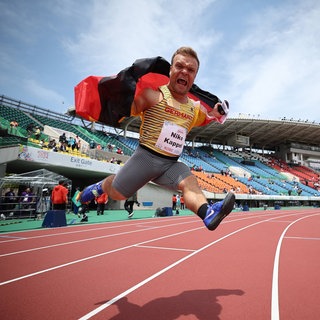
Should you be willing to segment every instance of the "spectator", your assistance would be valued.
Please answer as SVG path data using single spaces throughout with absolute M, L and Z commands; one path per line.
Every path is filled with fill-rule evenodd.
M 182 210 L 185 209 L 185 205 L 184 198 L 183 194 L 181 194 L 180 199 L 180 205 Z
M 72 136 L 69 136 L 67 140 L 67 144 L 68 148 L 72 148 L 73 145 L 75 140 Z
M 28 187 L 21 193 L 20 202 L 20 207 L 22 210 L 28 212 L 29 210 L 31 215 L 32 208 L 32 204 L 31 204 L 33 196 L 29 187 Z
M 46 148 L 47 147 L 45 143 L 45 140 L 43 139 L 41 139 L 39 143 L 39 144 L 41 147 L 42 148 Z
M 13 135 L 14 134 L 17 132 L 18 123 L 15 119 L 11 121 L 10 124 L 10 131 Z
M 133 207 L 135 203 L 139 206 L 140 206 L 140 202 L 139 204 L 137 197 L 137 192 L 135 192 L 132 196 L 125 200 L 124 207 L 125 209 L 128 213 L 128 218 L 132 218 L 134 213 L 133 211 Z
M 14 204 L 16 200 L 15 193 L 13 188 L 11 188 L 5 193 L 5 197 L 4 201 L 6 204 L 5 208 L 7 209 L 5 210 L 10 210 L 14 209 L 15 205 L 16 204 Z
M 27 187 L 21 194 L 21 196 L 20 201 L 25 204 L 29 203 L 30 201 L 31 203 L 31 198 L 30 200 L 31 195 L 31 191 L 29 187 Z
M 97 215 L 103 215 L 104 213 L 105 207 L 108 201 L 108 195 L 105 193 L 103 193 L 103 194 L 97 197 L 96 197 L 95 201 L 97 205 Z
M 69 191 L 67 187 L 68 185 L 66 181 L 62 180 L 60 180 L 58 185 L 54 187 L 54 188 L 51 195 L 51 199 L 53 208 L 53 210 L 65 210 L 68 203 L 68 199 L 67 196 Z
M 39 126 L 38 125 L 35 129 L 35 133 L 33 134 L 35 134 L 35 138 L 38 140 L 39 140 L 41 135 L 41 131 Z
M 176 205 L 177 211 L 180 207 L 181 209 L 181 203 L 180 196 L 178 193 L 176 196 Z
M 37 217 L 39 218 L 43 217 L 41 216 L 46 213 L 50 208 L 50 200 L 49 193 L 47 188 L 42 189 L 42 193 L 38 200 L 36 204 L 36 211 L 38 215 Z
M 62 152 L 68 152 L 67 147 L 67 142 L 64 142 L 60 143 L 59 151 L 60 150 Z
M 172 199 L 172 210 L 176 210 L 177 198 L 176 194 L 173 194 Z
M 96 145 L 95 141 L 93 140 L 91 140 L 89 144 L 90 149 L 95 149 Z
M 62 143 L 67 143 L 67 139 L 65 134 L 64 132 L 61 136 L 60 134 L 59 141 L 62 145 Z
M 29 137 L 33 134 L 34 130 L 34 124 L 33 123 L 29 123 L 26 129 L 28 133 L 28 137 Z
M 75 143 L 72 149 L 73 150 L 75 149 L 80 150 L 81 146 L 81 141 L 78 135 L 76 135 L 75 139 Z
M 78 187 L 77 187 L 75 192 L 72 198 L 72 205 L 74 214 L 78 214 L 79 208 L 81 206 L 81 202 L 78 201 L 78 196 L 80 192 L 80 188 Z
M 56 152 L 58 151 L 56 141 L 57 140 L 53 139 L 49 141 L 48 146 L 49 149 L 53 149 L 51 150 Z

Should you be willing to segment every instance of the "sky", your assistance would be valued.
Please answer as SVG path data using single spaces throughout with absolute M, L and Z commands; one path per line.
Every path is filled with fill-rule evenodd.
M 230 117 L 253 117 L 261 119 L 297 119 L 320 122 L 320 1 L 316 0 L 166 0 L 31 0 L 0 0 L 0 94 L 43 108 L 63 113 L 74 104 L 74 87 L 88 75 L 110 76 L 131 65 L 136 59 L 160 56 L 170 61 L 174 51 L 181 46 L 191 46 L 197 51 L 200 61 L 200 68 L 195 82 L 200 88 L 230 102 Z

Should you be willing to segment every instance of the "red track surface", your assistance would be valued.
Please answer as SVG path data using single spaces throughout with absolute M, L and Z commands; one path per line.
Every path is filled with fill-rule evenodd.
M 319 301 L 320 285 L 320 209 L 315 209 L 288 211 L 284 210 L 240 213 L 233 213 L 225 219 L 215 232 L 207 231 L 200 220 L 194 216 L 158 218 L 92 225 L 73 226 L 24 232 L 0 234 L 0 248 L 1 270 L 0 275 L 1 319 L 45 320 L 56 319 L 124 319 L 136 320 L 211 319 L 233 320 L 294 319 L 314 320 L 320 318 L 320 305 Z

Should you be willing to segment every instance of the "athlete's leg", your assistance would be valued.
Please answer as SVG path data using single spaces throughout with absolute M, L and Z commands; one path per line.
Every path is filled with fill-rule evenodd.
M 223 219 L 232 211 L 235 201 L 235 197 L 233 193 L 229 193 L 223 201 L 217 202 L 210 206 L 209 205 L 205 196 L 199 186 L 196 177 L 192 174 L 187 166 L 181 162 L 176 162 L 163 174 L 153 181 L 159 184 L 167 187 L 173 190 L 180 190 L 183 192 L 185 201 L 188 208 L 199 216 L 204 222 L 204 223 L 209 230 L 215 230 Z
M 140 153 L 138 148 L 135 152 L 120 170 L 116 175 L 111 175 L 107 177 L 103 180 L 95 184 L 89 186 L 85 188 L 81 194 L 80 201 L 83 202 L 91 201 L 91 200 L 105 192 L 111 199 L 116 200 L 124 200 L 131 196 L 131 192 L 133 193 L 139 189 L 139 187 L 148 182 L 144 180 L 140 183 L 139 183 L 143 173 L 145 172 L 146 165 L 143 165 L 143 160 Z
M 211 205 L 207 205 L 207 200 L 200 188 L 197 182 L 196 177 L 192 175 L 184 179 L 179 183 L 179 187 L 182 190 L 185 197 L 185 202 L 188 208 L 198 215 L 204 222 L 204 223 L 209 230 L 215 230 L 224 218 L 232 211 L 234 207 L 235 197 L 234 193 L 229 192 L 224 200 L 215 203 Z
M 139 146 L 134 153 L 116 175 L 110 175 L 102 181 L 88 187 L 82 192 L 80 201 L 85 202 L 90 201 L 98 195 L 104 192 L 108 194 L 111 199 L 116 200 L 124 200 L 128 198 L 147 183 L 156 177 L 163 174 L 175 161 L 161 158 L 154 155 Z
M 114 200 L 124 200 L 128 198 L 125 196 L 114 187 L 113 186 L 113 180 L 114 180 L 116 176 L 115 175 L 111 175 L 102 181 L 102 188 L 105 193 L 107 193 L 110 198 Z
M 198 184 L 197 179 L 192 173 L 191 175 L 182 180 L 178 185 L 178 189 L 181 190 L 184 196 L 186 207 L 195 213 L 197 213 L 199 209 L 203 204 L 207 204 L 207 200 L 203 193 Z

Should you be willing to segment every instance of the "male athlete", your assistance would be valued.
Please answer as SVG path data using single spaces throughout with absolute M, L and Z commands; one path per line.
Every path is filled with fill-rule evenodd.
M 139 146 L 134 153 L 116 175 L 111 175 L 103 180 L 84 189 L 80 197 L 80 201 L 86 202 L 105 192 L 114 200 L 125 200 L 150 181 L 173 191 L 179 190 L 184 194 L 185 205 L 202 219 L 209 230 L 215 230 L 223 219 L 231 212 L 234 206 L 235 196 L 232 192 L 228 193 L 224 200 L 209 205 L 205 196 L 197 183 L 197 179 L 191 172 L 188 166 L 178 160 L 182 152 L 187 134 L 193 127 L 202 126 L 212 121 L 223 123 L 228 113 L 228 101 L 221 102 L 219 98 L 210 112 L 198 102 L 194 101 L 188 97 L 188 92 L 193 84 L 199 68 L 199 60 L 196 52 L 191 47 L 181 47 L 172 55 L 168 85 L 160 86 L 157 91 L 146 87 L 135 98 L 131 107 L 131 115 L 141 116 L 142 122 L 140 132 Z

